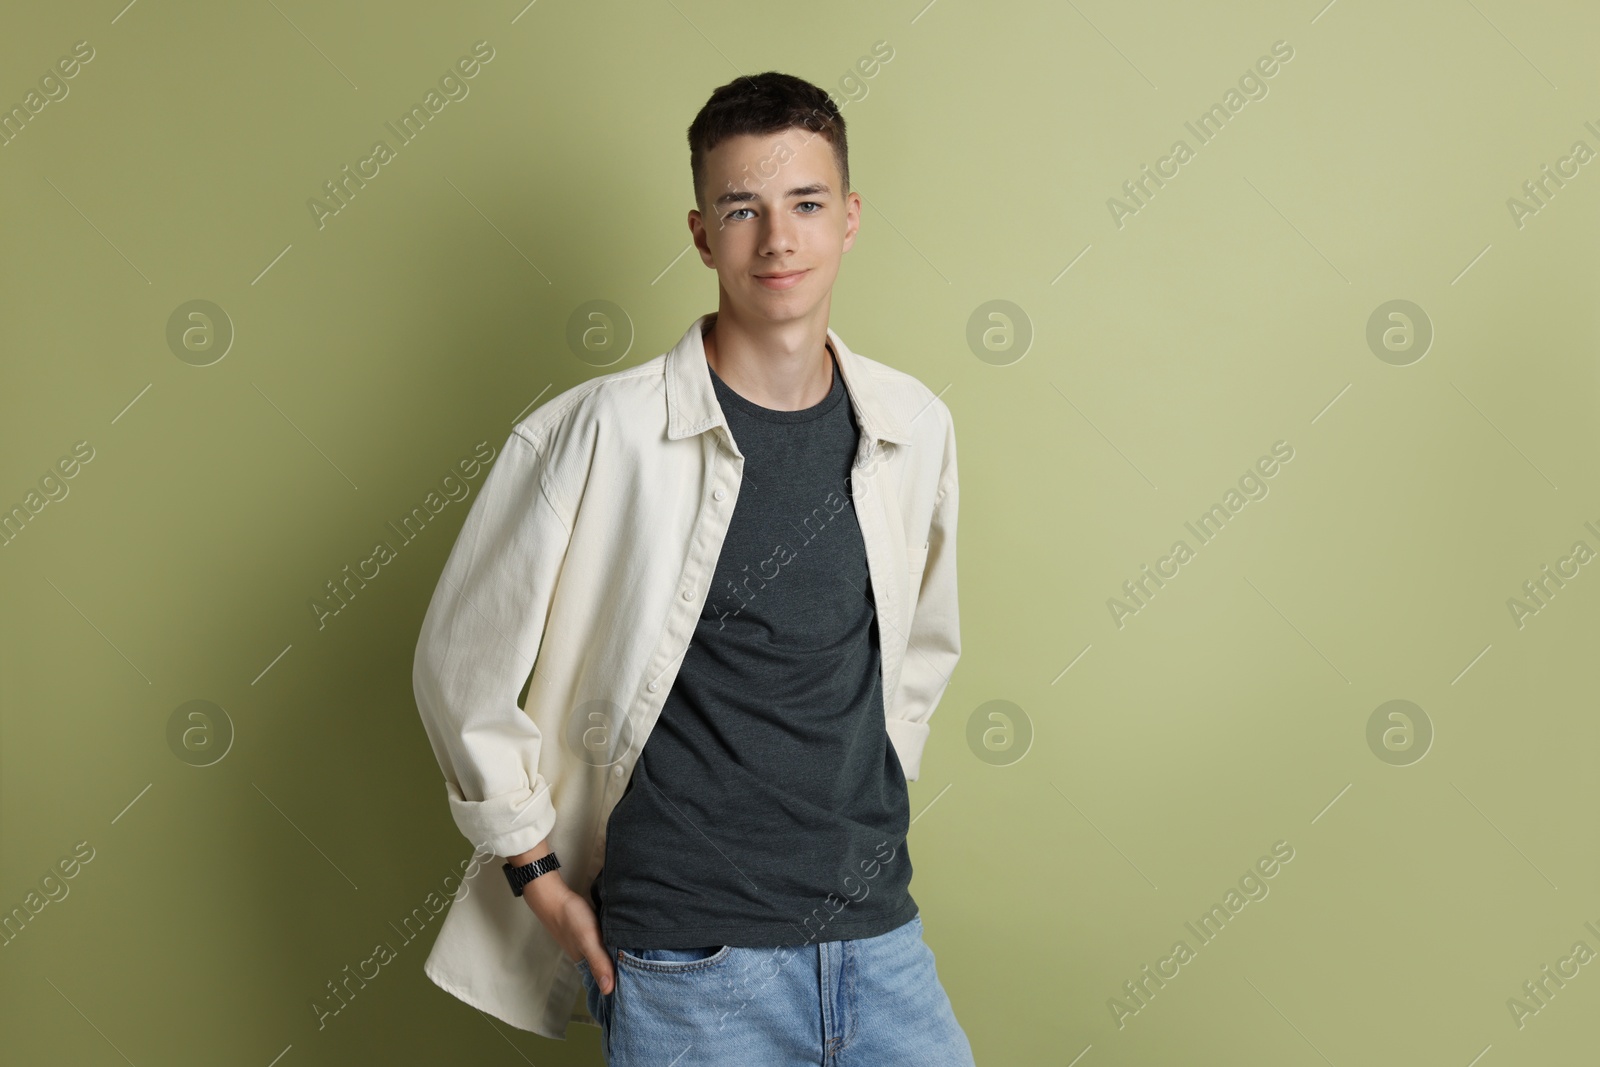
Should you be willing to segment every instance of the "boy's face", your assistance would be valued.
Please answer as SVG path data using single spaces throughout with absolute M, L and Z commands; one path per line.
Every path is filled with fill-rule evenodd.
M 690 210 L 689 223 L 703 261 L 718 272 L 723 301 L 730 303 L 746 318 L 779 322 L 802 318 L 827 302 L 844 252 L 851 248 L 859 225 L 860 198 L 855 192 L 843 196 L 832 145 L 825 137 L 797 126 L 766 136 L 741 135 L 721 142 L 705 156 L 706 212 Z

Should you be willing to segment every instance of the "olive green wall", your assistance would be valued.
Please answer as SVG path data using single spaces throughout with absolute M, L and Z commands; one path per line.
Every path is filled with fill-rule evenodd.
M 481 479 L 446 476 L 544 397 L 663 352 L 716 300 L 715 276 L 688 250 L 688 123 L 713 88 L 739 74 L 779 68 L 832 88 L 844 103 L 864 224 L 836 287 L 832 324 L 853 348 L 921 377 L 955 412 L 963 478 L 960 549 L 965 654 L 941 705 L 912 803 L 914 884 L 941 974 L 982 1064 L 1592 1065 L 1600 1029 L 1596 640 L 1600 621 L 1600 480 L 1595 476 L 1600 13 L 1578 2 L 1204 4 L 854 3 L 217 4 L 113 1 L 9 8 L 0 37 L 0 107 L 37 107 L 1 147 L 0 505 L 41 509 L 0 550 L 0 909 L 38 907 L 0 948 L 7 1062 L 94 1064 L 600 1063 L 593 1029 L 556 1044 L 489 1019 L 432 986 L 420 971 L 439 920 L 409 943 L 396 927 L 468 858 L 411 696 L 411 658 L 423 610 Z M 466 488 L 335 616 L 309 606 L 415 505 Z M 411 144 L 387 130 L 479 42 L 491 55 Z M 386 940 L 398 954 L 344 1011 L 317 1026 L 325 985 Z M 394 154 L 336 214 L 308 206 L 382 138 Z M 593 300 L 614 305 L 615 348 L 588 352 L 567 337 Z M 1191 930 L 1215 904 L 1227 921 L 1209 942 Z

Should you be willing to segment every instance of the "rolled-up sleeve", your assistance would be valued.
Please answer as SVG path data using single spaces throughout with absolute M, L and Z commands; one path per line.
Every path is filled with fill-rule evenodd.
M 957 583 L 956 546 L 958 503 L 957 463 L 953 419 L 944 408 L 946 427 L 939 485 L 927 538 L 928 549 L 896 698 L 886 725 L 902 757 L 903 770 L 908 781 L 918 779 L 920 772 L 921 755 L 930 732 L 929 722 L 961 654 Z
M 445 779 L 451 814 L 458 828 L 477 847 L 505 857 L 528 851 L 549 835 L 557 819 L 547 782 L 539 772 L 541 750 L 548 741 L 518 704 L 519 694 L 534 668 L 556 584 L 570 541 L 570 522 L 546 486 L 547 464 L 539 446 L 515 430 L 491 469 L 451 551 L 424 618 L 415 654 L 413 680 L 418 709 Z

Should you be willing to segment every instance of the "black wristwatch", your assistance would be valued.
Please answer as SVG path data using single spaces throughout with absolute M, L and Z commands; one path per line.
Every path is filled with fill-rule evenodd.
M 551 871 L 559 869 L 561 865 L 553 851 L 528 864 L 514 868 L 509 862 L 502 865 L 510 884 L 513 894 L 519 897 L 523 895 L 524 887 L 538 877 Z

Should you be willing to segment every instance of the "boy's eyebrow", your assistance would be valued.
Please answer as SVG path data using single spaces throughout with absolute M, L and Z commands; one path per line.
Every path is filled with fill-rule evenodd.
M 832 190 L 826 182 L 817 182 L 809 185 L 792 188 L 786 193 L 786 199 L 801 196 L 831 195 Z M 754 192 L 746 190 L 726 193 L 714 200 L 714 206 L 720 207 L 726 204 L 747 202 L 758 200 L 759 196 Z

